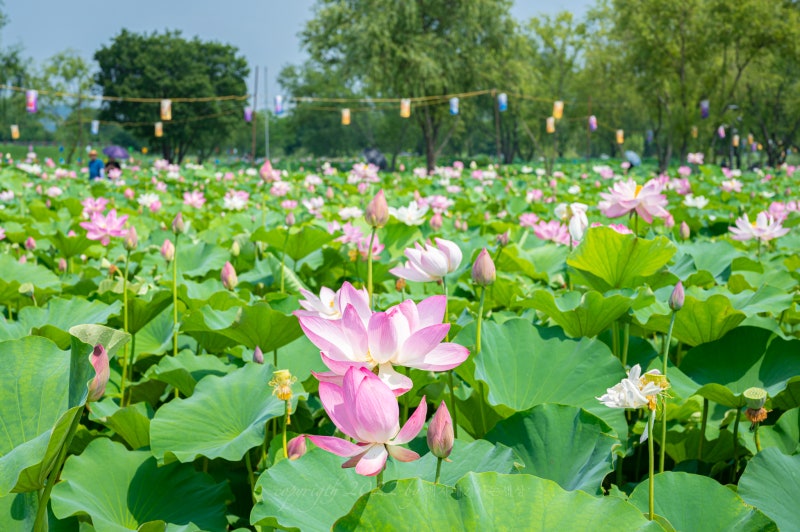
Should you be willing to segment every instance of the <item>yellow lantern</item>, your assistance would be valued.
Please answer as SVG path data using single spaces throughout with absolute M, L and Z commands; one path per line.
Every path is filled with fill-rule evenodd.
M 738 135 L 734 135 L 732 139 L 732 146 L 738 148 L 740 143 L 740 136 Z
M 748 145 L 752 145 L 754 142 L 754 137 L 752 134 L 748 134 L 747 139 L 747 141 Z
M 691 134 L 692 138 L 696 139 L 698 136 L 698 129 L 696 126 L 692 126 L 691 129 Z
M 548 117 L 546 120 L 546 133 L 551 134 L 555 132 L 555 118 L 553 117 Z
M 557 119 L 561 119 L 563 115 L 564 102 L 559 100 L 560 101 L 555 101 L 553 107 L 553 118 Z
M 624 130 L 620 129 L 619 128 L 616 132 L 616 140 L 617 144 L 623 144 L 624 142 Z
M 401 103 L 400 110 L 400 116 L 403 118 L 409 118 L 411 113 L 411 99 L 402 99 L 400 103 Z
M 154 133 L 155 137 L 162 137 L 163 135 L 163 123 L 159 121 L 154 124 Z
M 348 108 L 343 108 L 341 112 L 341 121 L 342 125 L 346 125 L 344 126 L 350 125 L 351 118 L 350 113 L 350 109 Z
M 13 140 L 17 140 L 20 138 L 20 134 L 18 125 L 15 124 L 10 126 L 11 133 L 11 137 Z
M 169 121 L 172 117 L 171 108 L 171 100 L 167 99 L 162 99 L 160 105 L 160 116 L 161 120 L 165 121 Z
M 146 147 L 142 147 L 141 152 L 146 155 L 148 152 L 148 148 Z

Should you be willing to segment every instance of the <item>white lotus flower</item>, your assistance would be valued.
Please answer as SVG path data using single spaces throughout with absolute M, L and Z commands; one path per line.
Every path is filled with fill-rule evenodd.
M 684 199 L 683 204 L 689 207 L 694 207 L 702 209 L 709 204 L 709 200 L 703 196 L 695 196 L 691 194 L 687 194 Z
M 429 208 L 427 205 L 420 207 L 414 200 L 406 207 L 395 208 L 393 207 L 389 207 L 389 214 L 408 226 L 417 226 L 422 224 L 425 220 L 425 216 Z

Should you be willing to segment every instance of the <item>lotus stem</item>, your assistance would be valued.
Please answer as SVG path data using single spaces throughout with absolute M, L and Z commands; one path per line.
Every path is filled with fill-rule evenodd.
M 283 429 L 282 436 L 282 442 L 283 446 L 284 458 L 288 458 L 287 439 L 287 428 L 291 421 L 290 416 L 291 408 L 290 399 L 285 402 L 285 413 Z
M 129 269 L 129 265 L 130 251 L 127 251 L 126 255 L 123 282 L 123 329 L 126 334 L 129 328 L 128 321 L 128 292 L 127 285 Z M 127 341 L 123 348 L 122 368 L 120 386 L 120 405 L 124 407 L 126 403 L 125 392 L 127 369 L 129 353 Z
M 373 245 L 375 236 L 377 231 L 377 227 L 373 227 L 371 233 L 369 245 L 368 250 L 368 255 L 367 259 L 368 264 L 367 277 L 367 284 L 369 304 L 371 309 L 374 310 L 373 297 Z
M 756 422 L 758 423 L 754 423 L 754 433 L 753 438 L 757 453 L 762 451 L 759 434 L 759 429 L 760 423 Z
M 248 449 L 245 454 L 245 465 L 247 470 L 248 478 L 251 490 L 251 496 L 253 503 L 257 503 L 255 492 L 255 482 L 251 460 L 250 456 L 250 452 Z
M 667 401 L 664 397 L 661 418 L 661 423 L 662 427 L 659 454 L 659 472 L 664 473 L 665 453 L 667 430 L 667 421 L 666 417 L 667 413 Z M 667 373 L 669 351 L 673 329 L 676 317 L 676 311 L 673 310 L 663 350 L 662 373 L 666 379 Z
M 434 484 L 438 484 L 440 479 L 441 468 L 443 460 L 440 456 L 437 460 L 437 465 L 435 475 L 435 479 Z
M 621 360 L 619 346 L 619 325 L 617 321 L 612 323 L 611 336 L 612 334 L 612 349 L 614 356 Z
M 174 243 L 175 247 L 175 251 L 172 263 L 173 283 L 173 356 L 177 356 L 178 352 L 178 296 L 177 298 L 178 289 L 177 285 L 178 281 L 177 265 L 178 259 L 178 245 L 179 235 L 176 233 Z
M 280 293 L 283 294 L 285 293 L 285 250 L 288 243 L 289 235 L 289 228 L 287 228 L 287 233 L 284 241 L 284 245 L 281 254 L 280 279 Z
M 738 430 L 740 421 L 741 411 L 741 407 L 737 407 L 736 412 L 736 416 L 734 421 L 733 436 L 733 466 L 732 470 L 731 483 L 735 483 L 738 472 L 738 453 L 739 449 L 738 442 Z
M 38 508 L 36 517 L 33 528 L 34 532 L 47 532 L 49 528 L 47 510 L 52 489 L 54 487 L 63 467 L 69 447 L 73 439 L 86 405 L 84 403 L 73 419 L 67 435 L 54 466 L 47 478 L 47 482 L 38 502 Z
M 655 463 L 654 456 L 654 443 L 653 430 L 656 413 L 656 411 L 652 410 L 649 417 L 648 424 L 648 447 L 649 469 L 649 520 L 653 521 L 655 516 L 654 511 L 654 467 Z
M 476 339 L 475 356 L 479 355 L 481 351 L 481 336 L 483 316 L 484 312 L 485 296 L 486 287 L 481 285 L 481 292 L 476 327 Z M 479 381 L 478 383 L 479 403 L 479 416 L 481 423 L 481 429 L 485 428 L 485 417 L 483 401 L 483 383 Z
M 702 460 L 703 447 L 707 425 L 709 408 L 709 400 L 705 398 L 703 400 L 703 406 L 701 426 L 701 432 L 698 447 L 698 461 Z
M 378 474 L 376 478 L 376 488 L 381 488 L 383 484 L 383 478 L 384 470 L 382 469 Z
M 629 348 L 630 338 L 630 323 L 626 322 L 623 327 L 623 343 L 622 347 L 621 360 L 623 367 L 627 367 L 627 360 Z

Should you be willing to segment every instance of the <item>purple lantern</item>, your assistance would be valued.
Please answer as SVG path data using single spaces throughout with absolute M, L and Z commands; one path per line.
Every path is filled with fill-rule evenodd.
M 710 103 L 708 99 L 707 99 L 700 101 L 700 108 L 701 118 L 704 119 L 708 118 L 710 113 Z
M 588 122 L 589 130 L 593 132 L 597 130 L 598 124 L 597 119 L 595 115 L 591 115 L 588 120 Z
M 253 111 L 252 107 L 249 107 L 249 106 L 244 108 L 244 120 L 248 123 L 252 121 L 253 115 Z

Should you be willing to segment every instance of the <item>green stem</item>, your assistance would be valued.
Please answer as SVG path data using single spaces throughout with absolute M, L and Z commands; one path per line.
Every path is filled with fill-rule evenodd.
M 286 400 L 285 403 L 285 415 L 282 436 L 282 440 L 284 456 L 286 458 L 288 458 L 287 437 L 287 428 L 291 421 L 290 418 L 290 407 L 291 409 L 290 401 Z
M 666 439 L 667 435 L 667 402 L 665 397 L 663 404 L 661 418 L 661 434 L 659 454 L 659 472 L 664 473 Z M 667 373 L 669 352 L 672 334 L 677 312 L 673 311 L 663 350 L 662 373 L 666 379 Z
M 612 349 L 614 356 L 621 360 L 619 348 L 619 325 L 617 321 L 612 323 Z
M 481 285 L 481 291 L 476 328 L 476 339 L 475 356 L 479 355 L 481 351 L 481 336 L 483 316 L 484 312 L 485 296 L 486 287 Z M 478 381 L 479 405 L 479 418 L 481 422 L 481 426 L 480 430 L 486 429 L 486 425 L 484 407 L 484 398 L 483 381 Z
M 434 483 L 438 485 L 440 477 L 441 470 L 441 466 L 443 461 L 442 457 L 437 459 L 437 464 Z
M 368 294 L 370 309 L 374 309 L 373 302 L 373 254 L 372 252 L 374 239 L 377 229 L 376 227 L 373 227 L 371 233 L 369 245 L 367 252 L 368 260 L 367 283 Z
M 701 432 L 698 445 L 698 461 L 702 461 L 702 457 L 703 447 L 707 425 L 709 409 L 709 400 L 705 398 L 703 400 L 703 406 L 701 426 Z
M 755 423 L 754 430 L 754 436 L 753 436 L 756 449 L 757 453 L 761 452 L 762 448 L 761 447 L 759 433 L 759 429 L 760 423 Z
M 276 348 L 273 352 L 273 364 L 276 369 L 278 366 L 278 351 Z
M 60 451 L 55 465 L 51 471 L 47 479 L 47 483 L 39 499 L 36 519 L 33 528 L 34 532 L 47 532 L 49 526 L 47 514 L 47 508 L 49 503 L 51 492 L 59 476 L 67 455 L 69 447 L 73 439 L 86 405 L 84 404 L 77 413 L 71 424 L 66 438 Z
M 178 296 L 177 298 L 178 290 L 178 275 L 177 271 L 178 253 L 178 235 L 176 234 L 174 243 L 175 251 L 172 263 L 173 285 L 173 356 L 177 357 L 178 351 Z
M 734 422 L 733 437 L 733 467 L 732 472 L 731 483 L 735 483 L 738 472 L 738 431 L 740 420 L 741 412 L 741 408 L 737 408 L 736 417 Z
M 249 449 L 245 454 L 245 465 L 247 470 L 248 478 L 251 490 L 251 496 L 253 503 L 257 503 L 255 492 L 255 482 L 253 470 L 250 455 Z
M 287 232 L 283 248 L 281 254 L 280 280 L 280 293 L 285 293 L 285 250 L 287 246 L 289 237 L 289 230 L 287 227 Z
M 634 210 L 633 214 L 634 218 L 634 233 L 637 238 L 639 235 L 638 227 L 639 225 L 639 219 L 638 212 Z
M 127 251 L 126 255 L 123 282 L 123 326 L 124 332 L 128 333 L 128 294 L 127 285 L 129 269 L 129 263 L 130 251 Z M 122 369 L 120 387 L 120 404 L 124 407 L 126 403 L 125 396 L 126 377 L 127 373 L 128 357 L 129 354 L 127 341 L 123 348 Z
M 376 486 L 378 489 L 382 487 L 383 483 L 383 476 L 384 470 L 381 470 L 379 474 L 377 475 L 376 480 Z
M 625 322 L 623 329 L 623 343 L 621 356 L 621 360 L 623 367 L 626 367 L 629 348 L 630 338 L 630 322 Z
M 654 456 L 654 443 L 653 430 L 656 411 L 652 410 L 649 417 L 648 424 L 648 447 L 649 469 L 649 520 L 654 520 L 654 467 L 655 463 Z

